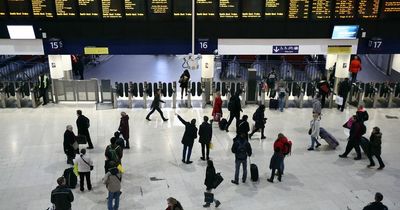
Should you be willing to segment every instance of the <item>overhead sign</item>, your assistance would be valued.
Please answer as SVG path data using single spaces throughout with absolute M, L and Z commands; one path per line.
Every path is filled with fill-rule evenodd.
M 352 52 L 352 46 L 341 46 L 329 45 L 328 48 L 328 54 L 351 54 Z
M 85 47 L 84 50 L 84 54 L 90 55 L 103 54 L 109 54 L 109 50 L 108 47 Z
M 272 50 L 273 54 L 295 54 L 299 53 L 299 45 L 273 45 L 273 46 Z

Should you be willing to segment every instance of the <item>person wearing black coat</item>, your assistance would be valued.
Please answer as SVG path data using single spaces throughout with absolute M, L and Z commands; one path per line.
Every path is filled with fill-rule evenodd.
M 272 170 L 271 175 L 272 176 L 268 179 L 267 180 L 272 183 L 273 183 L 274 178 L 276 170 L 277 172 L 278 170 L 278 181 L 281 182 L 282 174 L 283 174 L 282 169 L 282 163 L 284 160 L 284 156 L 280 151 L 280 147 L 279 149 L 278 147 L 274 149 L 274 153 L 272 157 L 271 156 L 270 164 L 269 168 Z
M 74 196 L 71 190 L 67 188 L 66 183 L 66 179 L 63 177 L 61 177 L 57 179 L 58 186 L 51 192 L 51 203 L 53 203 L 55 207 L 56 210 L 71 210 L 71 204 L 74 200 Z
M 77 148 L 78 150 L 78 145 L 76 141 L 76 137 L 74 133 L 73 134 L 73 129 L 71 125 L 69 125 L 66 127 L 66 131 L 64 133 L 64 137 L 63 146 L 64 152 L 67 156 L 67 164 L 69 164 L 73 165 L 73 159 L 75 159 Z M 75 146 L 76 148 L 73 147 Z
M 121 116 L 120 123 L 118 130 L 122 135 L 126 143 L 124 148 L 129 149 L 130 149 L 129 140 L 129 116 L 125 113 L 127 112 L 121 112 Z
M 183 145 L 183 149 L 182 162 L 187 164 L 191 164 L 193 162 L 191 161 L 190 160 L 191 154 L 194 141 L 197 137 L 197 135 L 196 120 L 192 118 L 191 122 L 188 122 L 186 121 L 178 115 L 176 114 L 178 118 L 185 126 L 185 131 L 181 142 Z
M 160 103 L 165 103 L 165 101 L 161 100 L 161 90 L 157 90 L 156 95 L 155 93 L 154 99 L 151 105 L 151 110 L 146 117 L 146 120 L 151 121 L 149 117 L 150 117 L 152 113 L 156 110 L 159 112 L 163 120 L 163 121 L 167 121 L 168 119 L 165 118 L 162 111 L 161 111 L 160 107 Z
M 248 120 L 248 116 L 247 115 L 243 115 L 241 120 L 238 122 L 236 130 L 237 130 L 237 135 L 241 135 L 239 134 L 243 133 L 245 134 L 247 141 L 248 139 L 248 133 L 250 130 L 250 126 L 247 120 Z
M 226 129 L 225 127 L 226 132 L 229 132 L 229 127 L 235 117 L 236 120 L 236 127 L 238 127 L 238 124 L 240 120 L 240 112 L 242 112 L 241 104 L 239 96 L 240 94 L 240 92 L 238 91 L 231 97 L 228 103 L 228 110 L 230 111 L 230 115 Z
M 210 142 L 211 144 L 212 134 L 212 127 L 210 123 L 208 123 L 209 118 L 206 116 L 203 117 L 204 121 L 199 127 L 199 132 L 198 130 L 199 138 L 199 143 L 201 143 L 202 151 L 202 155 L 201 160 L 209 160 Z M 205 152 L 206 153 L 206 157 L 205 154 Z M 205 151 L 206 149 L 206 152 Z
M 249 138 L 251 139 L 251 138 L 255 132 L 257 132 L 260 128 L 261 130 L 261 139 L 265 139 L 264 131 L 265 125 L 267 118 L 266 119 L 264 114 L 265 110 L 265 106 L 264 105 L 260 105 L 257 109 L 253 116 L 253 120 L 255 121 L 255 126 L 253 131 L 249 134 Z
M 328 96 L 330 93 L 330 87 L 328 82 L 326 76 L 323 76 L 321 79 L 321 81 L 319 81 L 318 86 L 319 93 L 321 97 L 321 108 L 323 109 L 325 105 L 325 101 Z
M 368 121 L 369 117 L 369 115 L 364 106 L 363 105 L 359 105 L 357 110 L 356 115 L 360 121 L 364 123 L 366 121 Z
M 243 167 L 243 171 L 242 182 L 244 183 L 246 182 L 247 174 L 247 157 L 250 157 L 252 154 L 252 149 L 250 144 L 246 139 L 245 134 L 241 133 L 243 134 L 241 134 L 234 139 L 236 139 L 233 144 L 231 150 L 235 155 L 235 176 L 234 180 L 231 180 L 232 183 L 238 185 L 240 165 L 244 166 Z
M 382 137 L 382 134 L 379 127 L 374 127 L 370 137 L 370 139 L 368 147 L 368 157 L 370 161 L 370 163 L 367 167 L 371 167 L 375 166 L 375 163 L 373 159 L 371 158 L 374 156 L 376 157 L 378 161 L 380 166 L 378 169 L 379 170 L 383 169 L 385 166 L 385 165 L 382 160 L 381 155 L 381 147 L 382 141 L 381 142 Z
M 338 91 L 338 95 L 342 97 L 343 99 L 343 103 L 342 105 L 338 105 L 337 107 L 338 111 L 340 109 L 341 112 L 343 112 L 345 107 L 347 98 L 351 88 L 351 85 L 348 78 L 345 78 L 345 80 L 339 83 Z
M 88 145 L 87 149 L 92 149 L 94 148 L 90 137 L 89 130 L 88 130 L 90 126 L 90 122 L 88 118 L 87 117 L 83 115 L 81 110 L 77 110 L 77 115 L 78 117 L 76 121 L 77 126 L 78 130 L 78 135 L 82 135 L 85 136 L 88 143 Z
M 186 69 L 182 74 L 180 77 L 179 81 L 181 89 L 181 99 L 183 99 L 183 93 L 185 90 L 185 95 L 187 96 L 189 80 L 190 80 L 190 74 L 188 70 Z
M 344 158 L 348 157 L 347 156 L 353 148 L 354 148 L 357 154 L 357 157 L 353 159 L 355 160 L 359 160 L 361 159 L 361 155 L 360 144 L 362 136 L 363 135 L 365 134 L 366 128 L 362 121 L 361 122 L 358 116 L 356 116 L 354 121 L 350 129 L 350 134 L 348 142 L 346 148 L 345 152 L 338 157 Z
M 373 202 L 364 207 L 363 210 L 389 210 L 387 209 L 389 208 L 382 203 L 383 197 L 383 195 L 381 193 L 377 192 L 375 195 L 375 202 Z
M 215 187 L 214 184 L 215 184 L 216 172 L 212 160 L 208 160 L 207 162 L 206 175 L 204 183 L 206 187 L 206 191 L 210 194 Z M 214 196 L 213 202 L 214 200 L 215 204 L 215 207 L 219 207 L 220 203 L 221 205 L 220 201 L 216 200 Z M 203 207 L 208 208 L 206 207 L 210 207 L 210 203 L 207 202 Z

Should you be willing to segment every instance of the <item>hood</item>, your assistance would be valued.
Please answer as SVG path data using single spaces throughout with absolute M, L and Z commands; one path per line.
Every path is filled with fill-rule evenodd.
M 123 119 L 129 120 L 129 116 L 127 115 L 124 116 L 120 118 Z
M 376 137 L 381 138 L 382 137 L 382 133 L 378 132 L 380 133 L 374 133 L 374 134 Z

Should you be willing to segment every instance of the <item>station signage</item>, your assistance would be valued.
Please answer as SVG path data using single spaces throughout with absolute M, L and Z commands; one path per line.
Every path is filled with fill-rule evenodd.
M 272 49 L 272 53 L 275 54 L 298 54 L 299 52 L 299 45 L 273 45 Z

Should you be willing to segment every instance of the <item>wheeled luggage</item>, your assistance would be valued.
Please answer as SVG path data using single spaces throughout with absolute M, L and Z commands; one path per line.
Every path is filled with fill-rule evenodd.
M 225 130 L 228 123 L 226 119 L 224 118 L 223 117 L 219 123 L 219 127 L 221 130 Z
M 269 102 L 269 109 L 275 109 L 275 110 L 279 108 L 279 103 L 277 99 L 273 99 L 271 98 Z
M 251 180 L 254 182 L 258 181 L 259 177 L 258 168 L 256 164 L 252 163 L 251 162 L 250 166 Z
M 326 141 L 329 145 L 331 148 L 336 149 L 336 148 L 339 144 L 339 143 L 334 136 L 333 136 L 323 128 L 321 126 L 320 129 L 320 137 Z

